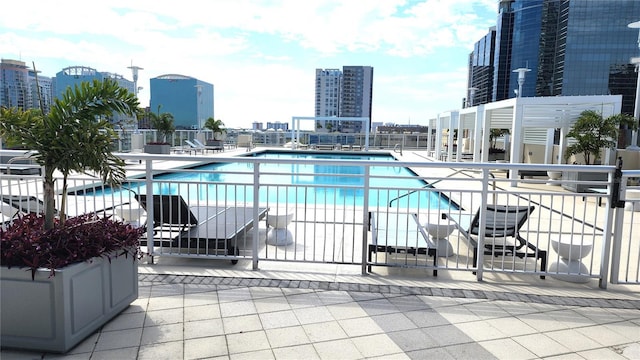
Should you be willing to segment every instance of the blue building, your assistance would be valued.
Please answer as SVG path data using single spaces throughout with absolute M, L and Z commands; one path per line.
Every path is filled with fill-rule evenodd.
M 92 82 L 96 80 L 102 81 L 108 78 L 116 81 L 120 87 L 124 88 L 134 94 L 134 84 L 132 81 L 125 79 L 122 75 L 108 72 L 100 72 L 93 68 L 85 66 L 72 66 L 63 69 L 56 74 L 52 81 L 52 87 L 53 97 L 56 98 L 63 94 L 67 88 L 74 88 L 84 82 Z M 113 123 L 119 123 L 124 127 L 133 127 L 134 119 L 120 114 L 114 114 L 113 118 L 109 120 Z
M 108 72 L 101 72 L 89 67 L 83 66 L 70 66 L 57 73 L 53 80 L 53 93 L 54 97 L 57 97 L 64 93 L 68 87 L 73 88 L 83 82 L 93 82 L 93 80 L 97 80 L 101 81 L 108 78 L 115 80 L 119 85 L 134 94 L 134 84 L 132 81 L 125 79 L 122 75 Z
M 202 129 L 204 124 L 208 118 L 214 117 L 214 85 L 191 77 L 175 74 L 167 74 L 150 79 L 150 111 L 157 112 L 160 105 L 160 113 L 169 113 L 173 115 L 176 129 Z

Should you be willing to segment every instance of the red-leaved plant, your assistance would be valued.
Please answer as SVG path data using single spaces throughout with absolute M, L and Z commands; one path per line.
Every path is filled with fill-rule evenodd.
M 95 257 L 105 257 L 111 262 L 111 257 L 126 256 L 131 256 L 133 262 L 143 257 L 139 246 L 139 240 L 144 232 L 144 228 L 135 228 L 130 225 L 107 218 L 100 218 L 92 214 L 83 215 L 67 219 L 63 226 L 57 219 L 53 228 L 48 230 L 44 230 L 44 216 L 31 213 L 23 216 L 15 220 L 5 229 L 0 228 L 0 265 L 8 268 L 15 267 L 26 267 L 31 270 L 33 279 L 38 268 L 50 268 L 50 276 L 55 276 L 55 269 L 60 269 L 68 265 L 90 260 Z

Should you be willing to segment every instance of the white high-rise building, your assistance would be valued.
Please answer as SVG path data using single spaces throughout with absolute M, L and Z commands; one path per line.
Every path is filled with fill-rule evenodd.
M 340 105 L 342 82 L 342 72 L 338 69 L 316 69 L 315 92 L 315 116 L 339 116 L 340 112 Z
M 316 69 L 315 94 L 315 116 L 320 117 L 371 117 L 373 70 L 372 66 L 343 66 L 342 71 L 338 69 Z M 325 127 L 330 131 L 353 132 L 361 132 L 364 125 L 360 122 L 340 123 L 337 118 L 335 122 L 329 121 L 319 125 Z

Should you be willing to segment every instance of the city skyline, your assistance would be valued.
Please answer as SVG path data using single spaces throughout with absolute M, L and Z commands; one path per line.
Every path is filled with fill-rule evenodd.
M 336 1 L 283 1 L 271 4 L 252 1 L 215 1 L 206 9 L 197 8 L 198 3 L 187 2 L 178 8 L 167 2 L 127 2 L 117 1 L 93 3 L 89 12 L 82 3 L 71 1 L 53 3 L 39 1 L 28 9 L 29 16 L 14 16 L 21 11 L 17 3 L 6 4 L 0 16 L 0 46 L 2 58 L 24 61 L 30 68 L 33 62 L 41 75 L 52 77 L 64 67 L 79 65 L 93 67 L 100 71 L 119 73 L 132 81 L 130 66 L 139 66 L 139 96 L 142 106 L 149 106 L 149 79 L 167 74 L 177 74 L 194 77 L 213 84 L 215 88 L 215 116 L 231 127 L 250 127 L 253 122 L 289 122 L 292 116 L 311 116 L 314 112 L 314 81 L 316 68 L 336 68 L 345 65 L 368 65 L 376 69 L 373 93 L 373 121 L 423 125 L 439 112 L 460 108 L 467 89 L 467 61 L 474 44 L 497 20 L 497 0 L 453 0 L 340 2 Z

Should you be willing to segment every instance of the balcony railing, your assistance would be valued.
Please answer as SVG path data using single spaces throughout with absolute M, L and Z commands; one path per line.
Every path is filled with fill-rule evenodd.
M 255 270 L 260 262 L 337 264 L 358 266 L 364 274 L 379 267 L 420 268 L 435 274 L 450 271 L 464 271 L 480 280 L 487 274 L 518 274 L 539 277 L 553 276 L 579 282 L 597 278 L 603 288 L 609 283 L 640 283 L 640 240 L 636 223 L 640 206 L 636 188 L 628 185 L 640 175 L 640 171 L 618 171 L 612 166 L 585 167 L 574 165 L 557 165 L 552 168 L 565 174 L 584 171 L 606 174 L 607 181 L 550 180 L 539 176 L 530 178 L 506 177 L 523 171 L 543 173 L 550 165 L 383 161 L 375 160 L 269 159 L 253 157 L 188 156 L 134 154 L 120 154 L 128 163 L 128 179 L 122 188 L 106 189 L 98 179 L 84 175 L 73 176 L 68 215 L 92 212 L 111 216 L 148 229 L 142 244 L 150 257 L 164 256 L 233 261 L 251 261 Z M 532 206 L 534 210 L 519 230 L 524 247 L 510 251 L 504 247 L 510 239 L 495 238 L 482 234 L 468 238 L 464 236 L 464 224 L 480 210 L 496 204 L 507 206 Z M 41 196 L 41 175 L 2 174 L 2 196 Z M 440 239 L 427 233 L 428 224 L 454 224 L 461 226 Z M 170 218 L 184 223 L 189 216 L 189 211 L 194 215 L 199 226 L 154 223 L 149 219 Z M 578 193 L 565 190 L 562 184 L 576 182 L 588 186 L 589 192 Z M 209 163 L 235 163 L 232 170 L 197 167 Z M 173 198 L 183 199 L 188 209 L 184 212 Z M 383 174 L 373 170 L 379 167 L 389 167 L 390 171 Z M 339 175 L 330 172 L 334 168 L 347 168 Z M 482 215 L 479 224 L 495 221 Z M 312 168 L 312 172 L 298 172 L 301 167 Z M 521 257 L 517 254 L 527 251 L 535 255 Z M 269 170 L 266 165 L 275 165 L 276 170 Z

